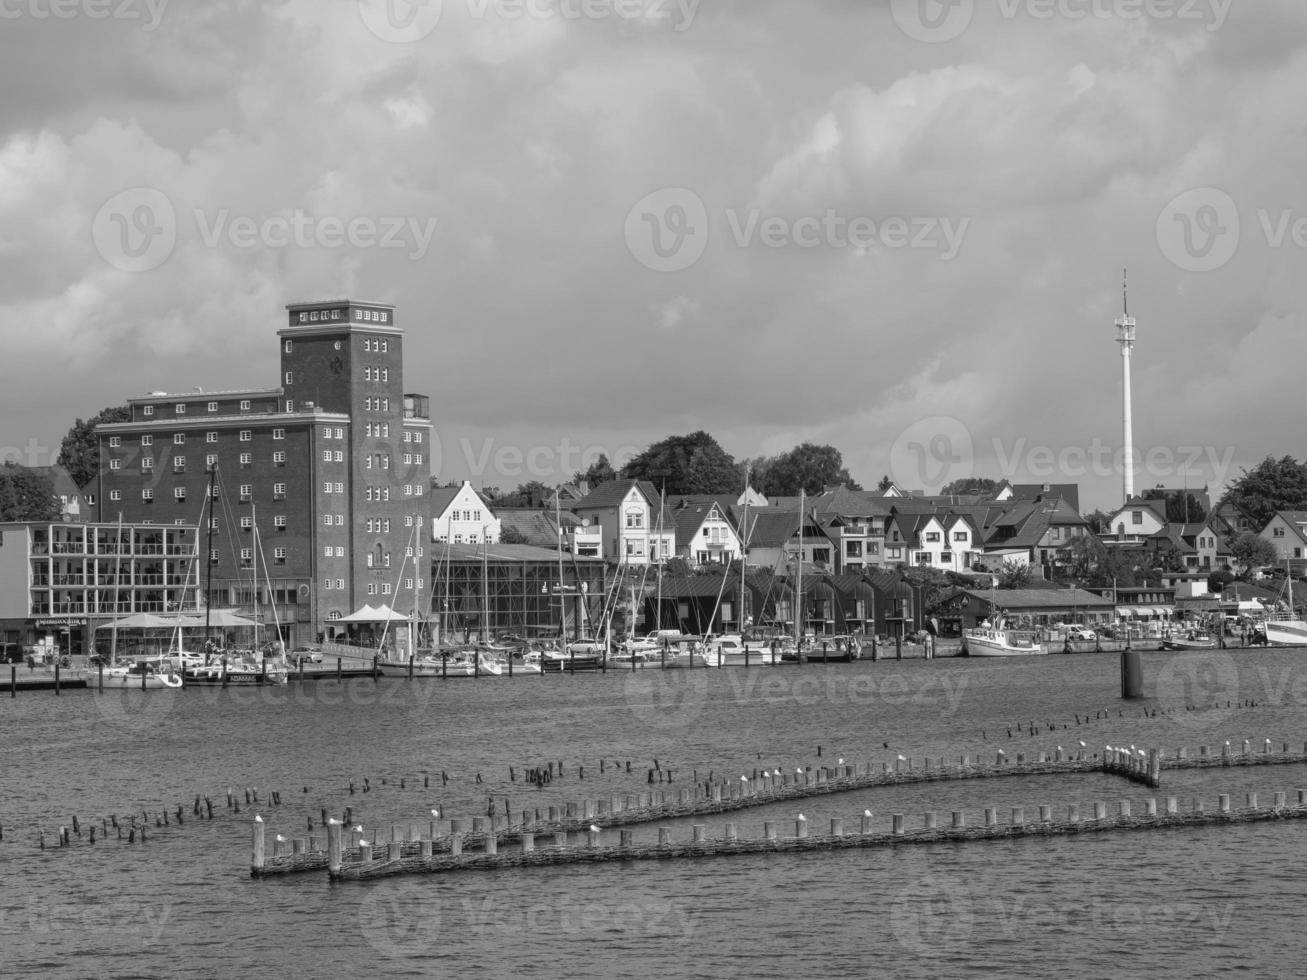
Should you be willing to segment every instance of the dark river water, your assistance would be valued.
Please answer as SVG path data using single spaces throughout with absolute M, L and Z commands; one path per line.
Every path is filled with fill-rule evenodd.
M 1301 753 L 1307 740 L 1307 655 L 1298 650 L 1144 654 L 1148 701 L 1122 702 L 1116 654 L 689 671 L 449 680 L 314 681 L 281 689 L 28 693 L 0 702 L 0 977 L 723 977 L 992 977 L 1301 976 L 1307 945 L 1299 919 L 1307 897 L 1307 821 L 1045 839 L 554 867 L 330 884 L 324 873 L 257 881 L 249 877 L 251 815 L 263 813 L 271 837 L 318 835 L 322 807 L 339 817 L 347 805 L 369 838 L 388 839 L 392 824 L 427 823 L 435 806 L 447 817 L 520 810 L 646 790 L 649 769 L 671 770 L 671 791 L 700 779 L 827 764 L 975 757 L 1132 744 L 1166 749 L 1269 739 Z M 868 809 L 880 830 L 896 812 L 918 828 L 926 811 L 962 810 L 979 824 L 985 807 L 1082 808 L 1176 795 L 1182 809 L 1256 791 L 1263 802 L 1307 786 L 1307 766 L 1166 771 L 1158 792 L 1102 775 L 1034 776 L 883 788 L 782 803 L 699 821 L 718 837 L 728 819 L 752 837 L 771 819 L 788 835 L 800 811 L 818 833 L 840 816 L 851 830 Z M 146 843 L 87 838 L 113 815 L 124 826 L 149 818 Z M 526 784 L 521 770 L 553 762 L 565 775 L 542 788 Z M 83 836 L 59 849 L 57 831 L 77 816 Z M 191 815 L 197 793 L 214 801 L 214 820 Z M 636 842 L 657 840 L 656 826 L 636 828 Z M 167 827 L 153 825 L 165 807 L 175 815 Z M 686 821 L 671 826 L 677 839 L 691 836 Z M 226 806 L 228 788 L 242 805 L 238 815 Z M 264 803 L 244 806 L 247 787 Z

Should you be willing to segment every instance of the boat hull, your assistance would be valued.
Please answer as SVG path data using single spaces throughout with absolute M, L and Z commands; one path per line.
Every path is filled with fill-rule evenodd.
M 964 638 L 968 656 L 989 658 L 1037 656 L 1046 654 L 1047 650 L 1035 640 L 1014 636 L 1007 631 L 993 630 L 965 631 Z
M 1265 625 L 1265 632 L 1267 643 L 1276 646 L 1307 646 L 1307 621 L 1299 620 L 1268 620 Z

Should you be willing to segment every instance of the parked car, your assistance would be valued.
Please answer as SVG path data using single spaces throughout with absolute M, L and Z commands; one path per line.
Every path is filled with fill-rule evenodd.
M 1067 638 L 1073 641 L 1092 641 L 1096 639 L 1098 635 L 1093 630 L 1081 625 L 1066 626 Z
M 298 647 L 291 651 L 290 658 L 295 663 L 323 663 L 323 654 L 319 649 L 310 647 Z

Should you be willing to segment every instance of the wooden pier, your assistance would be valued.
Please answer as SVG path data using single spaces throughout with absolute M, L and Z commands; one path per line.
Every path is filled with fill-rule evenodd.
M 566 835 L 556 835 L 551 846 L 537 847 L 534 834 L 525 835 L 519 848 L 501 853 L 493 836 L 482 853 L 465 855 L 458 847 L 448 854 L 437 854 L 429 840 L 412 843 L 394 842 L 384 846 L 366 845 L 348 852 L 343 848 L 341 824 L 333 821 L 328 828 L 328 873 L 331 880 L 369 880 L 400 875 L 496 870 L 547 865 L 701 858 L 739 855 L 972 842 L 1079 834 L 1207 827 L 1307 818 L 1307 790 L 1298 790 L 1292 807 L 1285 792 L 1276 792 L 1271 806 L 1259 806 L 1257 793 L 1247 794 L 1245 807 L 1233 808 L 1230 795 L 1220 795 L 1213 811 L 1196 802 L 1189 812 L 1181 812 L 1176 797 L 1167 798 L 1160 809 L 1156 799 L 1146 800 L 1143 814 L 1133 814 L 1130 801 L 1120 801 L 1111 815 L 1105 802 L 1095 802 L 1092 814 L 1081 815 L 1078 803 L 1067 806 L 1061 819 L 1054 818 L 1052 805 L 1039 805 L 1037 819 L 1027 820 L 1025 807 L 1012 807 L 1008 821 L 1000 822 L 996 808 L 985 808 L 980 825 L 968 825 L 966 811 L 951 811 L 947 824 L 941 824 L 938 811 L 927 811 L 919 829 L 907 830 L 903 813 L 890 815 L 889 827 L 876 826 L 874 815 L 864 811 L 856 833 L 847 833 L 843 818 L 832 818 L 829 833 L 812 836 L 802 814 L 793 823 L 793 834 L 781 838 L 775 822 L 765 822 L 762 838 L 740 839 L 733 824 L 726 824 L 722 838 L 708 839 L 704 825 L 693 826 L 691 840 L 672 841 L 670 828 L 660 828 L 658 844 L 636 845 L 630 831 L 623 831 L 618 845 L 600 846 L 598 829 L 590 831 L 581 845 L 569 845 Z M 256 863 L 262 855 L 263 823 L 256 819 L 253 844 Z

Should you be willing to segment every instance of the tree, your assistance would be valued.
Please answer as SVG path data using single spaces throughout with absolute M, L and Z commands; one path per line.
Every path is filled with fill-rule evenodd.
M 602 483 L 610 482 L 618 478 L 618 474 L 613 468 L 606 454 L 601 454 L 596 461 L 589 466 L 585 471 L 579 471 L 573 474 L 572 483 L 579 484 L 585 481 L 592 488 Z
M 828 486 L 843 484 L 854 490 L 862 489 L 844 467 L 840 451 L 832 446 L 804 443 L 787 452 L 774 457 L 751 461 L 751 484 L 765 496 L 796 496 L 802 491 L 812 495 L 820 493 Z
M 1000 589 L 1023 589 L 1029 585 L 1032 577 L 1033 571 L 1030 564 L 1013 558 L 1004 560 L 997 574 Z
M 1111 528 L 1110 524 L 1111 514 L 1099 509 L 1085 516 L 1086 521 L 1092 534 L 1097 535 L 1107 534 L 1111 532 Z
M 940 496 L 982 495 L 988 497 L 993 495 L 1000 486 L 1000 482 L 987 478 L 969 477 L 953 481 L 944 487 L 940 492 Z
M 1244 470 L 1243 475 L 1232 482 L 1224 499 L 1244 511 L 1258 527 L 1264 527 L 1278 511 L 1307 509 L 1307 466 L 1286 455 L 1278 460 L 1269 456 L 1251 470 Z
M 1230 552 L 1236 563 L 1243 569 L 1239 577 L 1246 582 L 1257 568 L 1276 562 L 1277 553 L 1272 543 L 1252 532 L 1245 532 L 1235 536 L 1230 545 Z
M 1166 520 L 1171 523 L 1200 523 L 1206 520 L 1207 514 L 1206 510 L 1193 494 L 1183 491 L 1169 491 L 1160 487 L 1147 490 L 1142 497 L 1146 500 L 1165 500 Z
M 1096 536 L 1088 533 L 1077 536 L 1066 546 L 1057 552 L 1057 562 L 1064 570 L 1068 578 L 1088 581 L 1093 575 L 1104 558 L 1106 549 Z
M 518 486 L 513 492 L 500 496 L 494 500 L 494 505 L 498 508 L 535 508 L 542 507 L 552 492 L 546 485 L 539 481 L 530 481 Z
M 888 474 L 884 474 L 877 485 L 877 491 L 883 494 L 894 486 L 894 482 Z
M 27 468 L 9 462 L 0 467 L 0 521 L 36 521 L 57 520 L 61 513 L 60 504 L 54 493 L 54 488 L 50 479 Z
M 684 436 L 673 436 L 653 445 L 626 464 L 621 474 L 624 478 L 647 480 L 659 490 L 671 495 L 737 493 L 742 490 L 742 475 L 734 459 L 706 432 L 700 431 Z
M 95 429 L 98 424 L 130 421 L 131 414 L 129 406 L 108 407 L 89 420 L 78 418 L 63 439 L 57 463 L 65 468 L 79 488 L 86 486 L 99 472 L 99 449 Z
M 528 544 L 529 540 L 524 534 L 515 527 L 511 526 L 502 527 L 499 539 L 499 543 L 504 544 Z
M 1218 594 L 1222 593 L 1226 585 L 1236 580 L 1235 576 L 1227 569 L 1216 569 L 1209 574 L 1207 582 L 1208 588 L 1211 593 Z

